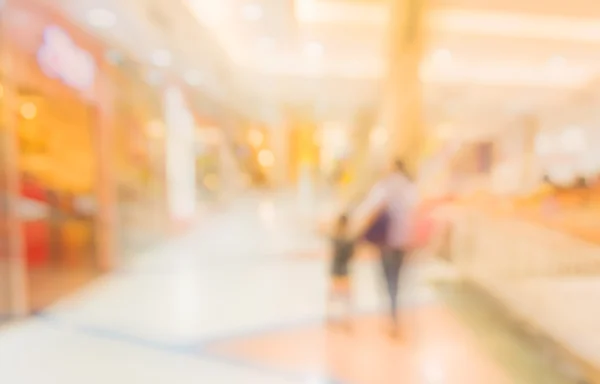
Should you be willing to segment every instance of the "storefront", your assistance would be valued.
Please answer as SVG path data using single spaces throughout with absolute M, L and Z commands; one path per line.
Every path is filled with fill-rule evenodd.
M 272 140 L 270 130 L 260 123 L 252 123 L 245 132 L 245 137 L 244 141 L 245 147 L 248 152 L 249 159 L 247 161 L 253 185 L 259 187 L 266 187 L 271 185 L 273 176 L 272 171 L 276 160 L 272 150 Z
M 543 131 L 539 132 L 536 138 L 535 152 L 540 172 L 557 185 L 566 186 L 574 186 L 580 178 L 594 183 L 600 174 L 600 156 L 598 150 L 600 146 L 600 134 L 594 125 L 583 125 L 572 124 L 561 128 Z
M 14 240 L 9 226 L 11 222 L 9 218 L 11 216 L 8 196 L 7 192 L 9 188 L 8 157 L 10 142 L 10 138 L 3 126 L 0 126 L 0 323 L 8 319 L 8 316 L 11 311 L 11 295 L 10 297 L 11 287 L 9 281 L 9 272 L 11 260 L 9 260 L 10 250 Z M 4 108 L 2 96 L 0 97 L 0 108 Z
M 481 141 L 463 142 L 459 147 L 451 151 L 452 155 L 448 162 L 448 171 L 446 175 L 446 187 L 444 188 L 449 195 L 459 196 L 470 198 L 480 195 L 489 195 L 493 192 L 492 173 L 494 167 L 496 150 L 494 144 L 491 140 L 483 140 Z
M 343 187 L 348 183 L 351 171 L 350 155 L 352 152 L 352 144 L 349 132 L 350 128 L 343 124 L 330 124 L 332 123 L 321 126 L 319 138 L 320 160 L 320 169 L 321 173 L 330 184 L 336 187 Z
M 115 133 L 113 137 L 113 152 L 116 188 L 117 242 L 119 254 L 128 257 L 152 246 L 163 240 L 165 233 L 165 201 L 164 120 L 160 88 L 149 84 L 143 76 L 144 72 L 139 65 L 124 60 L 114 72 L 113 82 L 120 85 L 115 89 L 114 110 Z
M 196 170 L 198 190 L 198 196 L 201 201 L 212 202 L 217 200 L 222 190 L 223 184 L 222 164 L 223 138 L 222 133 L 218 128 L 207 122 L 200 121 L 198 127 L 196 134 Z
M 110 253 L 109 216 L 107 212 L 111 187 L 105 157 L 107 128 L 106 93 L 104 88 L 106 81 L 102 46 L 58 15 L 34 2 L 24 1 L 8 2 L 4 9 L 2 50 L 9 60 L 4 60 L 3 75 L 4 111 L 3 115 L 4 139 L 14 140 L 16 152 L 0 163 L 0 170 L 13 174 L 16 183 L 2 185 L 6 194 L 18 196 L 16 214 L 10 218 L 19 231 L 23 241 L 21 249 L 13 248 L 8 257 L 22 256 L 26 278 L 23 290 L 29 293 L 27 306 L 31 310 L 38 310 L 97 276 L 103 266 L 109 265 L 105 257 Z

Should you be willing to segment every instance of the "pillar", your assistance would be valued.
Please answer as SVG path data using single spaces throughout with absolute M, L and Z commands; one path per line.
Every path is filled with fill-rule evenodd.
M 388 156 L 403 159 L 412 171 L 417 170 L 423 148 L 425 136 L 422 111 L 422 86 L 419 76 L 419 69 L 423 53 L 424 35 L 424 14 L 426 10 L 426 0 L 393 0 L 390 25 L 390 46 L 389 67 L 384 92 L 383 121 L 388 133 L 389 141 Z
M 10 2 L 6 2 L 4 9 L 0 10 L 0 46 L 4 47 L 0 52 L 0 67 L 2 90 L 1 104 L 0 139 L 0 167 L 4 167 L 4 184 L 0 193 L 5 193 L 0 198 L 7 200 L 0 202 L 4 205 L 4 218 L 6 226 L 0 233 L 2 246 L 0 252 L 0 290 L 6 289 L 5 303 L 7 308 L 0 308 L 0 310 L 6 310 L 8 315 L 18 317 L 25 316 L 29 313 L 27 287 L 26 270 L 19 210 L 20 178 L 18 159 L 17 121 L 15 113 L 18 103 L 15 86 L 12 81 L 15 77 L 16 70 L 11 50 L 10 35 L 7 29 L 7 22 L 11 16 L 9 8 Z

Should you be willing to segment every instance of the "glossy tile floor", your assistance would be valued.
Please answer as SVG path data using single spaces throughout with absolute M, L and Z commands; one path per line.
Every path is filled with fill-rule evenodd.
M 32 319 L 0 328 L 0 382 L 15 384 L 25 383 L 98 384 L 164 383 L 357 384 L 445 384 L 496 384 L 513 382 L 483 348 L 471 331 L 438 298 L 427 282 L 431 277 L 448 272 L 444 268 L 426 261 L 413 261 L 404 275 L 402 294 L 405 338 L 393 342 L 384 333 L 382 312 L 385 302 L 380 294 L 379 267 L 372 258 L 359 258 L 354 267 L 354 285 L 357 313 L 352 334 L 329 329 L 323 323 L 328 275 L 326 244 L 313 232 L 314 216 L 302 213 L 293 199 L 249 197 L 205 218 L 192 233 L 134 259 L 118 271 L 102 279 Z

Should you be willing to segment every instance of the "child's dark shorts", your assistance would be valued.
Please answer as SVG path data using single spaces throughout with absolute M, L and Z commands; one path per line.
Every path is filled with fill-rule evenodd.
M 350 262 L 352 258 L 354 251 L 354 242 L 347 240 L 334 240 L 333 258 L 331 266 L 331 275 L 334 277 L 347 277 L 350 272 Z

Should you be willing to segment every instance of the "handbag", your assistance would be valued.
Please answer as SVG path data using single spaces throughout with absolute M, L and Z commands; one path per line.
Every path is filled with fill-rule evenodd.
M 379 246 L 383 246 L 386 244 L 390 225 L 390 217 L 387 209 L 382 209 L 372 222 L 365 232 L 364 236 L 365 240 L 375 245 Z

